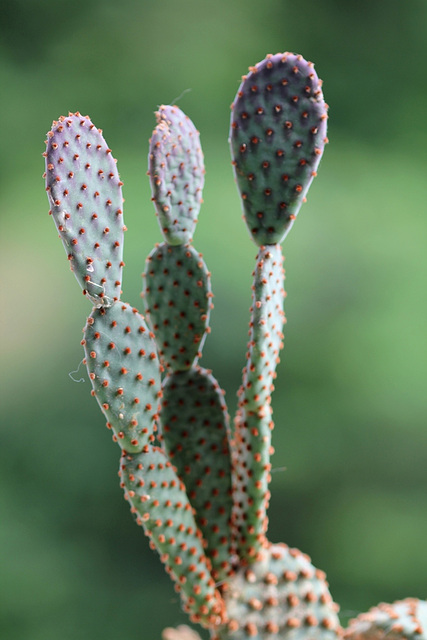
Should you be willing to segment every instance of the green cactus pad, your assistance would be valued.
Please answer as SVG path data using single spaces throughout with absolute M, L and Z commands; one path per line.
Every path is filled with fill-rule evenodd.
M 221 388 L 209 371 L 199 368 L 193 368 L 188 371 L 169 374 L 164 382 L 161 416 L 162 426 L 162 437 L 170 457 L 177 469 L 178 475 L 185 484 L 190 501 L 196 512 L 196 521 L 207 543 L 206 552 L 212 563 L 212 575 L 216 581 L 223 580 L 230 572 L 230 527 L 232 502 L 231 481 L 231 463 L 229 443 L 229 419 Z
M 141 315 L 127 304 L 116 302 L 110 307 L 94 308 L 88 319 L 84 332 L 85 359 L 95 396 L 107 420 L 107 426 L 113 429 L 115 439 L 126 452 L 141 452 L 154 438 L 155 424 L 158 414 L 160 392 L 160 366 L 153 337 Z
M 52 215 L 70 262 L 70 266 L 85 294 L 95 305 L 107 306 L 120 298 L 123 261 L 123 243 L 122 186 L 114 160 L 101 132 L 93 125 L 88 116 L 84 117 L 77 113 L 55 120 L 48 134 L 46 156 L 46 187 Z
M 246 563 L 254 562 L 261 548 L 265 545 L 268 522 L 267 513 L 270 497 L 270 492 L 268 488 L 271 477 L 270 473 L 271 469 L 270 457 L 273 452 L 271 445 L 271 433 L 273 428 L 272 413 L 271 407 L 266 406 L 262 414 L 246 413 L 244 409 L 239 409 L 234 422 L 235 426 L 233 444 L 233 496 L 234 500 L 232 516 L 232 523 L 238 555 Z
M 283 287 L 284 275 L 281 247 L 277 244 L 261 247 L 258 252 L 253 277 L 251 315 L 247 356 L 247 363 L 243 371 L 243 381 L 238 393 L 239 404 L 235 422 L 235 431 L 234 436 L 236 451 L 233 464 L 233 488 L 235 499 L 233 510 L 233 524 L 238 542 L 237 546 L 240 558 L 252 562 L 264 542 L 268 523 L 267 512 L 270 495 L 268 488 L 270 473 L 271 432 L 273 427 L 271 404 L 271 396 L 276 367 L 279 360 L 279 353 L 282 346 L 284 317 L 283 309 L 284 291 Z
M 172 246 L 163 242 L 153 250 L 147 259 L 144 280 L 143 296 L 145 300 L 147 319 L 152 327 L 156 337 L 160 356 L 165 365 L 174 370 L 188 370 L 200 355 L 207 331 L 211 306 L 211 298 L 210 275 L 200 254 L 191 246 Z
M 296 549 L 291 549 L 285 545 L 274 543 L 260 553 L 256 563 L 247 568 L 242 568 L 230 582 L 224 595 L 229 622 L 221 630 L 212 632 L 211 640 L 292 640 L 335 640 L 340 637 L 341 631 L 337 614 L 338 607 L 334 604 L 330 595 L 324 573 L 316 569 L 311 563 L 310 558 Z
M 162 232 L 167 242 L 173 245 L 186 244 L 191 241 L 202 201 L 202 193 L 204 182 L 204 161 L 200 143 L 199 134 L 191 120 L 177 106 L 162 106 L 156 111 L 157 125 L 150 140 L 149 163 L 149 174 L 152 191 L 152 197 Z
M 250 69 L 250 73 L 244 77 L 232 106 L 230 138 L 231 152 L 236 180 L 242 199 L 244 215 L 249 230 L 255 242 L 259 245 L 280 243 L 290 229 L 315 175 L 326 141 L 327 106 L 324 101 L 319 80 L 312 64 L 299 55 L 286 53 L 266 56 L 267 58 Z
M 267 405 L 271 403 L 271 396 L 276 367 L 279 360 L 279 354 L 283 344 L 283 325 L 285 320 L 283 305 L 285 294 L 283 286 L 284 279 L 283 260 L 281 248 L 278 244 L 260 248 L 256 258 L 256 265 L 253 276 L 251 315 L 247 356 L 247 363 L 243 371 L 243 382 L 238 394 L 240 406 L 244 406 L 246 410 L 258 413 Z
M 202 536 L 196 525 L 191 507 L 184 486 L 177 476 L 174 468 L 163 451 L 156 447 L 149 446 L 148 451 L 137 455 L 123 454 L 119 473 L 125 493 L 125 497 L 130 504 L 138 524 L 143 526 L 154 548 L 159 552 L 168 572 L 175 581 L 183 598 L 185 610 L 192 613 L 192 620 L 206 626 L 216 626 L 223 618 L 224 604 L 217 590 L 210 572 L 210 562 L 205 555 Z
M 356 618 L 350 621 L 349 627 L 345 631 L 344 636 L 345 640 L 427 640 L 427 601 L 414 598 L 409 598 L 390 604 L 383 603 L 373 608 L 369 612 L 361 614 Z

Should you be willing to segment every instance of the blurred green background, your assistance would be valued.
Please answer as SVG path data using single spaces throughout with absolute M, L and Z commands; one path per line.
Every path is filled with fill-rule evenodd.
M 379 602 L 411 595 L 427 598 L 427 571 L 426 284 L 426 106 L 427 4 L 424 0 L 307 0 L 303 3 L 280 0 L 157 0 L 75 0 L 71 3 L 42 0 L 2 0 L 0 36 L 1 134 L 0 209 L 1 331 L 0 637 L 9 640 L 115 640 L 122 637 L 159 640 L 162 627 L 185 620 L 167 576 L 130 514 L 117 481 L 118 453 L 93 398 L 82 361 L 81 329 L 90 309 L 71 274 L 51 219 L 42 181 L 44 140 L 52 120 L 72 109 L 90 115 L 113 149 L 124 184 L 126 226 L 124 299 L 139 307 L 140 276 L 146 255 L 161 237 L 155 219 L 146 172 L 147 142 L 155 123 L 153 110 L 176 99 L 200 129 L 207 170 L 204 203 L 194 243 L 212 272 L 215 308 L 201 364 L 213 369 L 233 410 L 245 351 L 252 266 L 256 251 L 243 224 L 227 146 L 229 108 L 243 73 L 269 52 L 294 51 L 315 62 L 330 109 L 330 142 L 307 202 L 285 244 L 288 325 L 274 398 L 275 422 L 270 538 L 302 548 L 328 575 L 333 595 L 341 603 L 343 619 Z

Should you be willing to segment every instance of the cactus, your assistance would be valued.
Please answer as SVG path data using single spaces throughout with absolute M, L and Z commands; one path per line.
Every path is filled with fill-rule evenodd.
M 244 215 L 250 233 L 259 246 L 281 242 L 291 227 L 313 179 L 322 155 L 326 139 L 327 106 L 323 99 L 321 84 L 311 63 L 304 60 L 302 56 L 286 53 L 267 56 L 265 60 L 250 69 L 250 74 L 244 76 L 234 102 L 230 141 L 236 180 L 243 202 Z
M 427 601 L 422 601 L 415 598 L 409 598 L 390 604 L 383 603 L 367 612 L 350 621 L 349 627 L 345 632 L 345 640 L 383 640 L 387 639 L 394 640 L 427 640 Z
M 267 539 L 273 420 L 271 398 L 283 337 L 284 276 L 281 243 L 291 228 L 317 169 L 325 145 L 327 109 L 313 65 L 296 54 L 269 55 L 244 76 L 232 106 L 230 137 L 232 162 L 248 229 L 258 249 L 253 275 L 248 347 L 232 430 L 223 391 L 211 371 L 199 365 L 212 307 L 210 275 L 201 255 L 191 244 L 202 201 L 204 165 L 198 132 L 189 118 L 176 106 L 160 106 L 150 144 L 148 173 L 152 189 L 152 198 L 164 239 L 148 256 L 143 277 L 144 316 L 120 299 L 123 262 L 123 205 L 120 178 L 110 149 L 88 117 L 75 112 L 54 122 L 47 139 L 45 180 L 51 213 L 78 282 L 93 306 L 85 326 L 82 344 L 93 393 L 121 450 L 119 473 L 122 489 L 138 525 L 143 527 L 151 547 L 158 552 L 192 622 L 209 629 L 212 640 L 335 640 L 343 634 L 324 573 L 314 567 L 307 555 L 282 543 L 274 544 Z M 409 600 L 378 608 L 352 622 L 345 636 L 350 640 L 394 638 L 425 638 L 426 603 Z M 188 627 L 164 630 L 164 638 L 198 638 Z
M 61 117 L 48 134 L 46 162 L 46 188 L 53 218 L 67 254 L 71 267 L 85 295 L 96 305 L 108 306 L 120 298 L 121 279 L 123 263 L 123 201 L 120 181 L 115 162 L 100 130 L 95 128 L 88 116 L 83 117 L 78 113 L 67 117 Z

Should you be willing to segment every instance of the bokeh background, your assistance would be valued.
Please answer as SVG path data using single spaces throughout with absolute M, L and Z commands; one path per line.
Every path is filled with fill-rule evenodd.
M 44 140 L 52 120 L 71 110 L 89 114 L 112 147 L 124 183 L 126 235 L 123 298 L 138 307 L 144 258 L 161 237 L 155 219 L 146 172 L 147 142 L 155 123 L 153 113 L 158 104 L 176 101 L 200 129 L 207 168 L 204 202 L 194 243 L 212 271 L 215 309 L 201 364 L 213 369 L 233 410 L 245 351 L 252 266 L 256 252 L 243 223 L 227 146 L 229 109 L 243 72 L 270 52 L 295 51 L 315 62 L 330 109 L 329 144 L 308 198 L 285 245 L 288 325 L 274 398 L 275 422 L 270 538 L 302 548 L 328 575 L 333 595 L 341 604 L 343 620 L 377 603 L 410 595 L 427 597 L 426 267 L 426 107 L 427 3 L 423 0 L 306 0 L 302 3 L 285 0 L 156 0 L 75 0 L 71 3 L 42 0 L 2 0 L 0 29 L 1 132 L 0 137 L 1 410 L 0 495 L 0 637 L 9 640 L 116 640 L 121 637 L 159 640 L 162 628 L 185 620 L 168 577 L 129 512 L 117 480 L 118 454 L 93 397 L 82 362 L 81 329 L 91 308 L 71 274 L 49 212 L 42 179 Z

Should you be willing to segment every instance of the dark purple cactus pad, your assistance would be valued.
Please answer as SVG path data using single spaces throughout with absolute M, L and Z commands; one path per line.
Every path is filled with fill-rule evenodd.
M 47 139 L 45 180 L 52 215 L 70 262 L 71 268 L 84 292 L 96 306 L 108 306 L 120 298 L 123 261 L 123 243 L 122 186 L 115 162 L 100 130 L 96 128 L 88 117 L 77 113 L 55 120 Z
M 177 106 L 161 106 L 156 114 L 158 124 L 153 132 L 150 142 L 149 161 L 149 174 L 152 190 L 152 197 L 162 232 L 167 242 L 173 245 L 186 244 L 191 241 L 202 201 L 202 191 L 204 183 L 204 163 L 199 134 L 191 120 Z
M 248 75 L 244 76 L 232 107 L 230 138 L 231 152 L 236 180 L 243 202 L 243 211 L 248 228 L 255 242 L 260 245 L 280 243 L 290 229 L 315 175 L 326 141 L 327 106 L 324 101 L 319 80 L 312 64 L 299 55 L 284 53 L 269 56 L 250 70 Z

